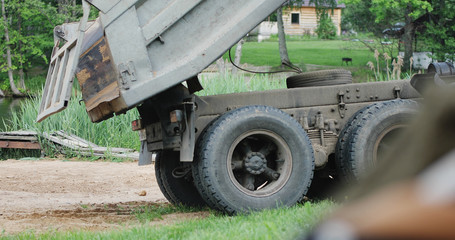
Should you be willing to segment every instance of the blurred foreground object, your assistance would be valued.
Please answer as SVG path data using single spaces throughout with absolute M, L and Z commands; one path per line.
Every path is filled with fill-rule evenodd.
M 396 144 L 388 159 L 381 163 L 377 170 L 360 183 L 358 187 L 352 190 L 351 201 L 332 215 L 329 219 L 321 224 L 308 239 L 455 239 L 455 87 L 443 88 L 428 90 L 423 111 L 413 124 Z

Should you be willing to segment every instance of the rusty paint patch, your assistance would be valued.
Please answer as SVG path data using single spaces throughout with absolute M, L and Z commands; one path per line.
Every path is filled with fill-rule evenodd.
M 106 45 L 100 45 L 99 48 L 99 50 L 102 56 L 102 62 L 105 62 L 110 61 L 111 57 L 110 59 L 110 54 L 108 54 L 109 52 Z
M 109 118 L 114 112 L 122 110 L 126 108 L 125 104 L 121 101 L 115 101 L 120 98 L 120 90 L 118 84 L 118 72 L 112 58 L 110 49 L 104 36 L 97 41 L 80 57 L 77 74 L 78 81 L 81 87 L 82 97 L 91 118 L 94 122 Z
M 82 69 L 77 75 L 77 78 L 80 84 L 84 84 L 91 76 L 90 72 L 86 69 Z

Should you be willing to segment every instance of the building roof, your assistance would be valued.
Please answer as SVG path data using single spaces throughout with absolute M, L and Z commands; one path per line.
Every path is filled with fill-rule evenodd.
M 310 0 L 302 0 L 302 5 L 300 6 L 306 6 L 315 7 L 315 4 L 313 3 L 310 4 Z M 340 2 L 341 1 L 337 0 L 336 1 L 337 4 L 335 8 L 344 8 L 346 7 L 344 3 L 340 3 Z M 300 5 L 298 4 L 293 4 L 296 5 Z

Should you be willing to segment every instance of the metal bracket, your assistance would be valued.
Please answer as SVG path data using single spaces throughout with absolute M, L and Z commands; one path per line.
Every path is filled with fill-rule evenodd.
M 335 119 L 326 119 L 328 120 L 324 120 L 324 124 L 327 125 L 327 128 L 326 128 L 328 131 L 337 132 L 337 128 L 336 126 L 338 123 L 339 122 Z
M 130 87 L 130 83 L 136 81 L 137 79 L 136 77 L 134 63 L 131 61 L 130 60 L 127 64 L 121 63 L 118 66 L 119 71 L 121 80 L 121 82 L 123 89 L 128 90 Z
M 341 118 L 344 118 L 346 109 L 346 105 L 344 101 L 344 95 L 345 95 L 343 91 L 339 91 L 338 94 L 338 100 L 339 102 L 338 107 L 339 113 Z
M 325 127 L 323 114 L 319 111 L 316 117 L 316 128 L 319 129 L 320 133 L 320 136 L 321 146 L 325 146 L 324 135 L 324 131 Z
M 196 106 L 194 102 L 184 102 L 183 106 L 185 129 L 181 135 L 180 159 L 181 162 L 193 162 L 193 157 L 195 145 L 195 131 L 194 133 L 195 125 L 195 114 Z
M 395 94 L 396 99 L 400 99 L 401 98 L 400 93 L 401 95 L 401 88 L 397 86 L 395 86 L 393 90 L 394 92 L 394 96 Z

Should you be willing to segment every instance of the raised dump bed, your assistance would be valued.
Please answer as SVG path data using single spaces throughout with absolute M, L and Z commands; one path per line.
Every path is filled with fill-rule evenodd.
M 56 45 L 52 58 L 38 121 L 65 108 L 70 96 L 73 77 L 76 72 L 87 111 L 94 123 L 110 117 L 115 113 L 120 113 L 165 90 L 182 82 L 194 79 L 197 75 L 282 4 L 284 0 L 176 0 L 172 1 L 102 0 L 90 0 L 90 4 L 99 9 L 100 13 L 96 21 L 87 23 L 89 5 L 84 1 L 84 16 L 80 23 L 78 35 L 73 32 L 74 25 L 64 25 L 56 29 L 57 35 L 68 41 L 63 47 L 59 48 L 60 42 Z

